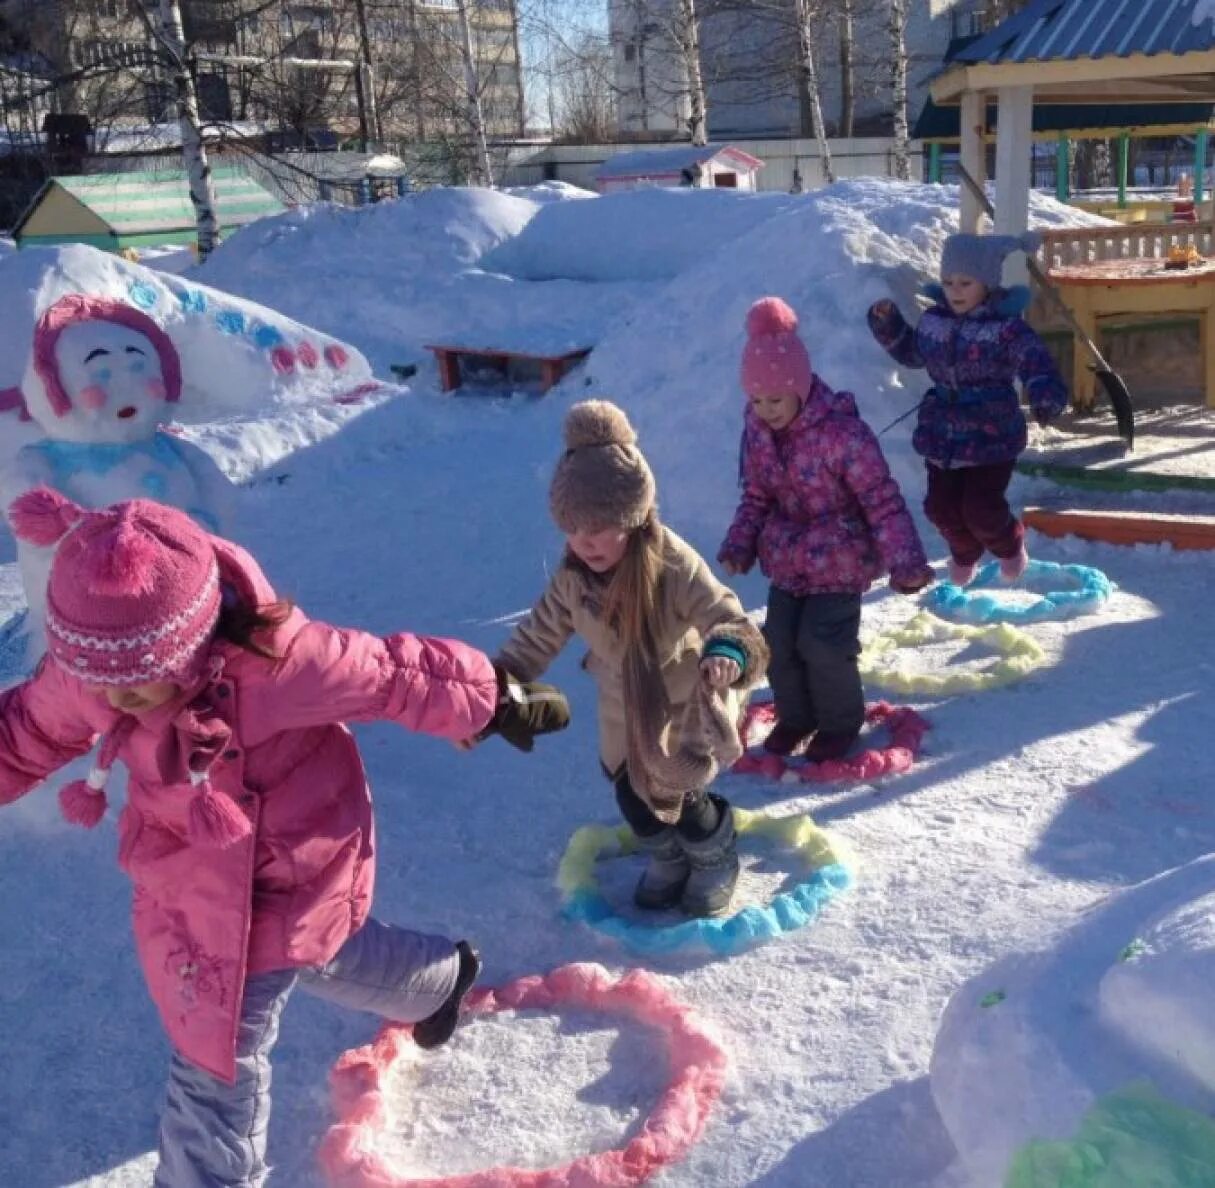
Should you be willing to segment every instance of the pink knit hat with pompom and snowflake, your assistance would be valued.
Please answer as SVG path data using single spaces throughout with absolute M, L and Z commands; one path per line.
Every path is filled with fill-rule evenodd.
M 220 606 L 218 564 L 209 536 L 181 511 L 146 500 L 124 502 L 99 511 L 87 511 L 49 488 L 39 488 L 16 499 L 8 512 L 16 536 L 40 546 L 57 545 L 47 589 L 46 628 L 51 659 L 87 685 L 133 685 L 170 681 L 185 684 L 196 674 L 203 650 L 215 628 Z
M 47 589 L 46 627 L 49 655 L 58 666 L 89 686 L 129 686 L 173 682 L 187 689 L 202 676 L 221 608 L 219 568 L 212 540 L 185 512 L 149 501 L 135 500 L 92 512 L 81 507 L 45 486 L 20 496 L 7 512 L 15 535 L 31 544 L 56 548 Z M 205 769 L 188 773 L 196 794 L 190 808 L 190 839 L 204 845 L 222 846 L 251 834 L 250 822 L 230 799 L 212 788 Z M 137 723 L 126 716 L 103 739 L 96 767 L 86 780 L 69 783 L 59 794 L 64 815 L 75 823 L 92 827 L 105 815 L 105 780 L 122 743 Z
M 798 333 L 798 316 L 787 303 L 776 297 L 766 297 L 751 305 L 746 318 L 747 341 L 742 355 L 741 380 L 744 392 L 749 396 L 791 393 L 803 402 L 813 387 L 813 372 L 809 354 Z

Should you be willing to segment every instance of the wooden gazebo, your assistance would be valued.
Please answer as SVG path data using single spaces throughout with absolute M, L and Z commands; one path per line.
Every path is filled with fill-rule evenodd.
M 996 231 L 1016 234 L 1027 228 L 1034 104 L 1153 104 L 1210 103 L 1215 92 L 1215 12 L 1207 0 L 1035 0 L 1024 9 L 958 52 L 932 84 L 931 93 L 936 104 L 960 105 L 961 165 L 979 181 L 986 176 L 984 142 L 989 96 L 996 98 Z M 978 199 L 963 188 L 960 221 L 965 229 L 978 230 L 982 213 Z M 1199 136 L 1204 162 L 1207 139 L 1204 128 Z

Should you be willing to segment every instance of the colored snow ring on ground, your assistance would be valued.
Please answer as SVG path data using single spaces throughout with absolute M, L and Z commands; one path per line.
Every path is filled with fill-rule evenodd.
M 829 836 L 804 815 L 776 818 L 734 807 L 733 812 L 738 835 L 766 838 L 793 852 L 810 870 L 806 878 L 765 906 L 748 905 L 732 915 L 714 919 L 691 919 L 669 926 L 650 926 L 623 918 L 601 894 L 595 871 L 596 862 L 603 857 L 623 856 L 636 852 L 636 839 L 629 827 L 587 826 L 576 830 L 560 863 L 556 881 L 563 895 L 562 914 L 613 938 L 634 953 L 664 953 L 699 944 L 721 955 L 732 955 L 812 923 L 826 904 L 850 886 L 853 878 Z
M 1044 593 L 1034 602 L 1024 605 L 1014 605 L 981 589 L 997 582 L 999 567 L 997 562 L 990 562 L 979 570 L 974 581 L 964 589 L 947 581 L 935 587 L 928 595 L 927 606 L 935 614 L 950 621 L 982 624 L 997 623 L 1029 623 L 1066 619 L 1096 612 L 1105 604 L 1113 590 L 1113 583 L 1102 571 L 1088 566 L 1031 560 L 1024 576 L 1052 582 L 1073 581 L 1077 588 Z
M 1046 653 L 1029 635 L 1007 623 L 979 626 L 948 623 L 925 612 L 916 615 L 902 628 L 882 633 L 869 642 L 860 656 L 859 667 L 862 677 L 871 684 L 904 694 L 941 695 L 985 690 L 1019 681 L 1046 662 Z M 962 640 L 990 647 L 999 657 L 994 666 L 981 670 L 957 671 L 940 674 L 910 670 L 898 665 L 881 663 L 891 652 L 949 640 Z
M 912 767 L 921 749 L 923 736 L 931 727 L 925 718 L 909 707 L 896 707 L 883 700 L 867 706 L 865 720 L 872 725 L 883 725 L 889 732 L 890 744 L 883 748 L 867 748 L 850 758 L 818 762 L 802 761 L 762 752 L 748 752 L 734 764 L 732 771 L 739 774 L 757 774 L 776 780 L 787 778 L 809 783 L 866 782 L 892 775 L 903 774 Z M 748 705 L 742 736 L 749 741 L 752 726 L 764 723 L 771 725 L 776 718 L 772 702 Z
M 545 1169 L 497 1168 L 452 1176 L 416 1178 L 379 1151 L 380 1138 L 391 1126 L 390 1108 L 383 1091 L 388 1073 L 395 1061 L 417 1053 L 408 1025 L 388 1025 L 371 1045 L 344 1053 L 330 1075 L 332 1098 L 339 1119 L 322 1142 L 318 1157 L 333 1188 L 561 1188 L 641 1185 L 658 1170 L 684 1158 L 703 1131 L 708 1116 L 720 1096 L 728 1059 L 712 1028 L 691 1009 L 674 998 L 655 976 L 634 969 L 616 980 L 600 965 L 585 963 L 563 966 L 544 976 L 525 976 L 496 989 L 475 989 L 466 1001 L 465 1014 L 475 1016 L 510 1010 L 574 1008 L 624 1016 L 663 1033 L 671 1078 L 653 1110 L 628 1143 L 619 1148 L 581 1156 L 562 1166 Z

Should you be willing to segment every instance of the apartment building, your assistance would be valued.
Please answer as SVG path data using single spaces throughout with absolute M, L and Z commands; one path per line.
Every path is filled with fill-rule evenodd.
M 288 0 L 267 6 L 263 0 L 181 0 L 187 39 L 199 53 L 198 94 L 204 120 L 249 121 L 296 134 L 300 139 L 336 140 L 359 132 L 361 105 L 376 115 L 384 140 L 454 136 L 468 123 L 464 42 L 456 0 Z M 174 93 L 157 62 L 149 23 L 159 20 L 159 0 L 0 0 L 0 55 L 36 54 L 50 77 L 63 79 L 52 98 L 56 110 L 86 114 L 95 126 L 167 122 L 174 117 Z M 490 135 L 509 136 L 521 132 L 523 103 L 515 0 L 468 0 L 467 14 L 482 110 Z M 366 53 L 372 64 L 372 95 L 364 94 L 353 69 Z
M 712 139 L 749 136 L 802 136 L 812 134 L 811 106 L 798 61 L 798 41 L 793 4 L 752 6 L 744 0 L 716 0 L 698 5 L 702 66 Z M 668 134 L 686 130 L 688 108 L 686 74 L 677 45 L 678 0 L 609 0 L 609 25 L 613 46 L 618 131 L 623 135 Z M 929 82 L 952 39 L 979 31 L 988 5 L 986 0 L 908 0 L 906 37 L 910 117 L 913 121 L 927 95 Z M 887 134 L 891 126 L 891 56 L 886 5 L 855 1 L 854 10 L 855 133 Z M 838 129 L 842 107 L 843 77 L 838 23 L 828 10 L 817 19 L 815 46 L 824 119 L 831 133 Z

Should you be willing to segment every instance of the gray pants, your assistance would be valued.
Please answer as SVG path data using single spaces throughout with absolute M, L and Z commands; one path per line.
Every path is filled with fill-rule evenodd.
M 798 598 L 774 586 L 770 588 L 764 634 L 771 652 L 768 675 L 779 723 L 803 733 L 845 734 L 858 732 L 864 722 L 864 698 L 858 667 L 861 597 L 853 594 L 812 594 Z
M 270 1055 L 277 1038 L 281 1014 L 293 987 L 343 1006 L 373 1013 L 398 1022 L 416 1022 L 436 1012 L 455 987 L 459 962 L 452 940 L 414 932 L 369 919 L 328 964 L 316 969 L 290 969 L 254 975 L 246 983 L 237 1040 L 236 1081 L 230 1086 L 174 1054 L 160 1133 L 159 1162 L 153 1188 L 260 1188 L 269 1171 L 265 1161 L 271 1078 Z

